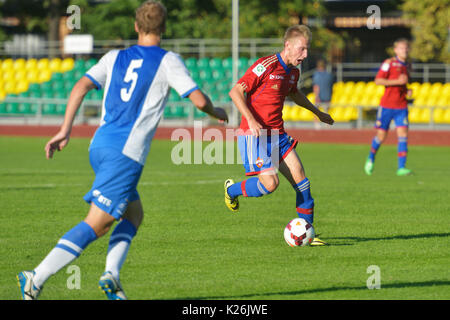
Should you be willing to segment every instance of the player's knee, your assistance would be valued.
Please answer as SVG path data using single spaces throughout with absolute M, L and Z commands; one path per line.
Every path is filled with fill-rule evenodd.
M 276 190 L 279 184 L 279 180 L 277 176 L 272 176 L 274 177 L 264 179 L 262 182 L 262 183 L 267 190 L 272 193 L 273 192 Z

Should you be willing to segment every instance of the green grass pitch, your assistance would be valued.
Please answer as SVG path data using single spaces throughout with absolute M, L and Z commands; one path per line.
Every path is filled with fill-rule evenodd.
M 283 228 L 295 216 L 295 192 L 283 177 L 276 193 L 257 199 L 242 199 L 240 212 L 232 215 L 223 204 L 223 181 L 230 177 L 238 181 L 244 178 L 242 165 L 174 165 L 169 157 L 176 142 L 160 140 L 154 142 L 138 188 L 145 210 L 144 221 L 132 245 L 121 275 L 122 284 L 130 299 L 296 299 L 450 299 L 450 152 L 449 148 L 410 146 L 408 167 L 414 170 L 415 176 L 396 177 L 396 146 L 382 146 L 378 154 L 374 175 L 369 177 L 364 174 L 363 165 L 369 150 L 369 145 L 300 144 L 297 148 L 310 180 L 316 207 L 314 227 L 329 246 L 290 248 L 283 239 Z M 85 217 L 89 206 L 81 199 L 90 188 L 94 176 L 88 161 L 88 139 L 72 139 L 65 151 L 55 154 L 54 160 L 46 160 L 43 149 L 47 139 L 0 137 L 0 200 L 1 208 L 0 239 L 0 299 L 20 299 L 15 277 L 16 273 L 34 268 L 54 246 L 62 235 Z M 79 287 L 73 288 L 73 274 L 65 267 L 45 284 L 40 299 L 106 299 L 96 285 L 104 267 L 108 235 L 92 243 L 73 264 L 79 268 Z M 367 289 L 368 278 L 379 275 L 380 289 Z M 378 273 L 371 272 L 369 266 L 377 266 Z

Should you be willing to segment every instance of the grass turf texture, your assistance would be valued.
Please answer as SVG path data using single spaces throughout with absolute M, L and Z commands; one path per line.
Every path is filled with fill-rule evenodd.
M 331 246 L 291 248 L 283 240 L 283 228 L 295 216 L 295 192 L 283 177 L 276 193 L 259 199 L 241 198 L 240 213 L 232 214 L 223 204 L 223 181 L 229 177 L 241 182 L 244 176 L 242 165 L 173 165 L 170 156 L 172 148 L 177 142 L 155 140 L 138 188 L 145 210 L 144 221 L 132 245 L 121 275 L 122 284 L 130 299 L 422 299 L 450 299 L 449 247 L 450 243 L 450 185 L 449 148 L 411 146 L 407 166 L 415 171 L 415 176 L 396 177 L 396 146 L 383 146 L 379 151 L 373 176 L 364 175 L 363 166 L 370 145 L 352 145 L 302 144 L 297 147 L 310 180 L 316 204 L 315 229 Z M 0 137 L 0 201 L 1 205 L 0 244 L 0 299 L 20 299 L 15 279 L 16 272 L 33 269 L 54 246 L 62 235 L 86 216 L 88 206 L 81 198 L 90 188 L 94 177 L 88 162 L 88 139 L 72 139 L 68 147 L 51 161 L 46 160 L 43 151 L 46 139 Z M 73 262 L 80 270 L 80 289 L 69 289 L 74 274 L 64 268 L 45 284 L 40 299 L 106 299 L 96 285 L 103 271 L 109 234 L 89 245 L 80 258 Z M 366 281 L 374 273 L 366 273 L 370 265 L 379 266 L 381 290 L 368 290 Z

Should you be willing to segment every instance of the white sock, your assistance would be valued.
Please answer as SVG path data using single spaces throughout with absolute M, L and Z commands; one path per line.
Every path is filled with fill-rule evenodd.
M 130 246 L 130 241 L 122 241 L 115 243 L 113 247 L 109 249 L 106 259 L 106 264 L 105 271 L 111 272 L 114 278 L 120 281 L 120 270 L 122 266 L 126 259 L 127 254 Z
M 34 269 L 35 273 L 33 278 L 33 282 L 36 287 L 40 289 L 48 278 L 70 263 L 78 257 L 69 252 L 60 248 L 56 247 L 50 251 L 50 252 L 38 266 Z

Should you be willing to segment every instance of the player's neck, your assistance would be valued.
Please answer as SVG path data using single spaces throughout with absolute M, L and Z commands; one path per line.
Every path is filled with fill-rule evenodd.
M 141 46 L 159 46 L 161 41 L 161 36 L 154 34 L 143 34 L 139 33 L 138 38 L 138 40 L 137 44 Z
M 292 68 L 292 64 L 288 61 L 287 56 L 285 50 L 284 50 L 280 52 L 280 56 L 283 61 L 286 65 L 286 66 L 290 68 L 291 66 Z
M 401 61 L 401 62 L 405 63 L 407 59 L 406 58 L 404 59 L 399 58 L 401 57 L 395 56 L 397 60 Z

